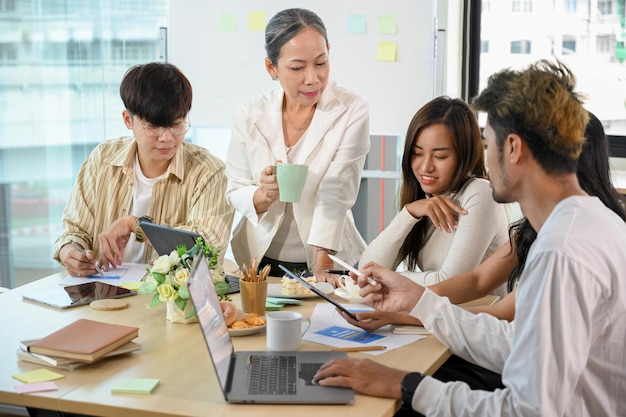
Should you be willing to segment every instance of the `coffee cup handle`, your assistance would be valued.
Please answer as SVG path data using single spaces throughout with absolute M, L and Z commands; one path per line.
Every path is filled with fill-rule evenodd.
M 347 291 L 345 280 L 349 279 L 353 279 L 350 277 L 345 275 L 341 275 L 337 278 L 337 282 L 338 286 L 346 291 Z
M 304 330 L 301 331 L 301 337 L 304 335 L 309 328 L 311 323 L 309 318 L 302 318 L 302 324 L 306 323 L 306 327 L 305 325 Z

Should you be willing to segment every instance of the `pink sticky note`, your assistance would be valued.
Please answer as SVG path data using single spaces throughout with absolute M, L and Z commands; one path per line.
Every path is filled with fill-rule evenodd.
M 56 391 L 58 388 L 54 382 L 47 381 L 47 382 L 32 383 L 16 385 L 15 388 L 16 392 L 19 394 L 38 392 L 51 391 Z

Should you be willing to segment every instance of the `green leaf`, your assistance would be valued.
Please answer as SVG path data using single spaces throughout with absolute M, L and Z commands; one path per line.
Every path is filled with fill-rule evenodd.
M 152 275 L 159 285 L 164 283 L 166 279 L 166 277 L 164 274 L 156 272 L 152 272 Z
M 160 305 L 161 303 L 159 296 L 158 292 L 156 295 L 155 293 L 148 305 L 150 307 L 154 307 Z
M 178 294 L 180 299 L 181 298 L 186 300 L 190 299 L 190 296 L 188 288 L 185 284 L 178 289 Z
M 187 300 L 179 297 L 175 300 L 175 304 L 182 310 L 180 311 L 185 311 L 185 309 L 187 305 Z
M 229 298 L 227 294 L 230 289 L 230 284 L 226 282 L 222 281 L 217 281 L 219 282 L 215 282 L 215 288 L 220 300 L 229 300 Z
M 194 306 L 192 305 L 191 305 L 189 310 L 185 318 L 188 319 L 192 318 L 193 317 L 196 315 L 196 311 Z
M 152 294 L 157 290 L 157 286 L 156 282 L 150 281 L 144 281 L 138 289 L 138 293 L 145 295 L 150 295 Z

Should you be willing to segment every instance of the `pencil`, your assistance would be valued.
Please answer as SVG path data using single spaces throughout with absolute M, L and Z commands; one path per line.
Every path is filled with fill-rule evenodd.
M 356 352 L 363 351 L 370 351 L 385 350 L 387 346 L 383 346 L 377 345 L 379 346 L 367 346 L 357 347 L 331 348 L 331 351 Z

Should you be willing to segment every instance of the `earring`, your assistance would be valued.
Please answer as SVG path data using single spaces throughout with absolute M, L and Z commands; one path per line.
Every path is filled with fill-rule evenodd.
M 278 79 L 278 77 L 279 76 L 276 75 L 272 76 L 272 80 L 275 81 L 279 80 Z

